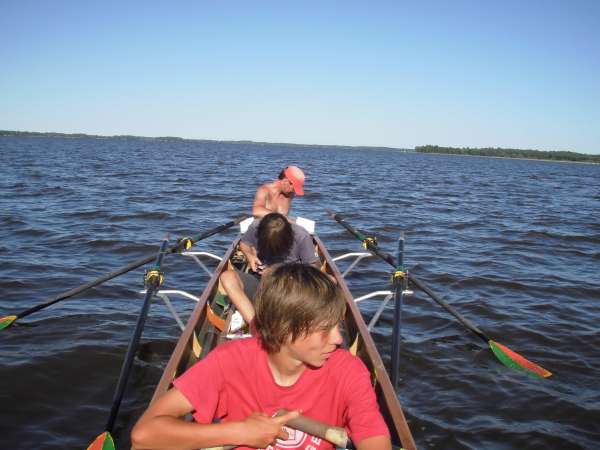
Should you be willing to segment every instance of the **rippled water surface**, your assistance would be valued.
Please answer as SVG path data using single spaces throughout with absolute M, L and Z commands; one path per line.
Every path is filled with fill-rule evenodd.
M 357 228 L 376 234 L 383 249 L 394 253 L 400 231 L 406 232 L 406 265 L 486 334 L 555 373 L 551 378 L 539 381 L 503 367 L 478 339 L 420 291 L 406 301 L 403 309 L 401 374 L 398 393 L 419 449 L 597 449 L 600 443 L 600 166 L 546 162 L 277 145 L 211 143 L 133 139 L 0 138 L 0 315 L 13 314 L 156 251 L 162 238 L 197 234 L 249 211 L 256 185 L 274 178 L 282 167 L 293 162 L 307 170 L 306 196 L 295 199 L 292 213 L 317 220 L 317 231 L 333 255 L 360 250 L 360 244 L 324 214 L 324 207 L 339 211 Z M 84 448 L 105 428 L 121 364 L 140 308 L 143 270 L 139 269 L 25 318 L 20 325 L 0 332 L 0 434 L 3 448 Z M 119 448 L 129 448 L 128 432 L 148 401 L 179 335 L 178 329 L 163 303 L 153 303 L 115 430 Z M 207 280 L 188 259 L 175 256 L 165 258 L 166 288 L 178 288 L 199 294 Z M 348 283 L 354 296 L 389 288 L 389 267 L 374 259 L 355 270 Z M 386 364 L 390 361 L 392 309 L 388 309 L 373 333 Z M 236 233 L 232 231 L 204 240 L 198 248 L 221 255 Z M 363 301 L 360 308 L 368 321 L 376 311 L 380 300 Z M 193 304 L 178 299 L 174 307 L 185 317 L 192 311 Z

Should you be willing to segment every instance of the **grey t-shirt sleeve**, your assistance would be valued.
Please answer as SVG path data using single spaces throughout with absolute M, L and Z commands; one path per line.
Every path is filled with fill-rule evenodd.
M 319 258 L 315 248 L 315 246 L 311 237 L 304 229 L 298 226 L 297 228 L 294 228 L 295 237 L 299 238 L 298 239 L 297 252 L 298 252 L 297 256 L 300 261 L 304 264 L 311 264 L 319 260 Z
M 257 232 L 259 220 L 254 220 L 242 237 L 241 241 L 255 248 L 257 248 Z

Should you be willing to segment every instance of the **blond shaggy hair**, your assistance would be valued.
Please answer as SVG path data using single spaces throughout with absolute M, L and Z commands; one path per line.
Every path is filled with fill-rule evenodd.
M 325 274 L 314 267 L 297 263 L 277 265 L 269 274 L 263 276 L 257 292 L 255 302 L 256 315 L 254 324 L 260 340 L 266 351 L 270 353 L 278 352 L 283 344 L 289 340 L 294 341 L 298 338 L 320 329 L 325 330 L 330 329 L 341 321 L 344 315 L 346 306 L 342 292 L 338 285 Z

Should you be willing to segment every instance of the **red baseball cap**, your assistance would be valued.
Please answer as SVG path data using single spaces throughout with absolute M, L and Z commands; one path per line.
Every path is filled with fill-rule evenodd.
M 285 177 L 292 183 L 294 190 L 295 194 L 300 196 L 304 195 L 303 184 L 304 186 L 305 177 L 304 173 L 301 169 L 296 166 L 291 166 L 285 167 L 284 172 Z

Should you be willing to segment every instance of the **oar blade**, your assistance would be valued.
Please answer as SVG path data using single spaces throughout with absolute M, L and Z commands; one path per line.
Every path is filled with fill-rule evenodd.
M 0 320 L 0 330 L 4 329 L 10 326 L 17 318 L 17 316 L 15 315 L 12 315 L 10 316 L 1 317 Z
M 490 340 L 488 343 L 495 356 L 505 365 L 510 368 L 523 371 L 541 378 L 546 378 L 552 375 L 551 372 L 532 362 L 505 346 L 497 342 Z
M 114 441 L 109 431 L 105 431 L 96 438 L 90 445 L 86 450 L 115 450 Z

